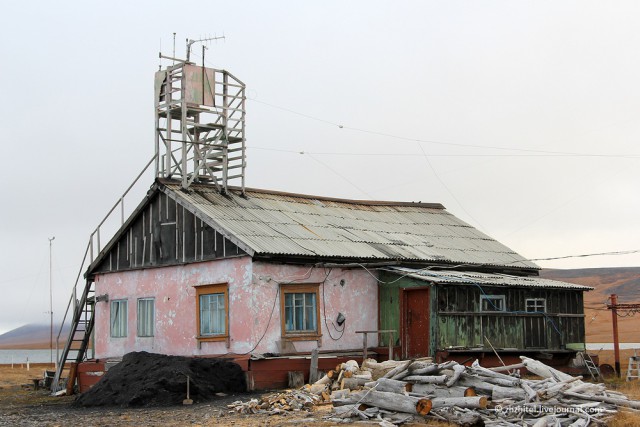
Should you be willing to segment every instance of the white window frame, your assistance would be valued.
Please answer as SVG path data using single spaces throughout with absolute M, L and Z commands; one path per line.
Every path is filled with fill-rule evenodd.
M 480 295 L 480 312 L 506 312 L 506 300 L 505 295 Z M 485 302 L 487 302 L 487 307 L 485 310 Z
M 528 313 L 546 313 L 546 298 L 527 298 L 525 301 L 525 311 Z M 539 309 L 542 308 L 542 310 Z
M 137 299 L 137 337 L 153 337 L 155 333 L 155 298 L 151 297 L 146 297 Z
M 118 299 L 110 301 L 110 336 L 113 338 L 123 338 L 128 336 L 128 299 Z

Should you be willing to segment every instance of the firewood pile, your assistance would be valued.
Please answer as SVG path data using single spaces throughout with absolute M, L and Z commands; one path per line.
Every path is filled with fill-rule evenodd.
M 273 415 L 286 413 L 289 411 L 310 411 L 313 407 L 321 402 L 321 398 L 317 395 L 311 394 L 303 390 L 286 390 L 286 391 L 267 395 L 263 395 L 260 399 L 252 399 L 246 402 L 236 401 L 226 406 L 232 411 L 243 414 L 255 414 L 259 413 Z
M 330 420 L 334 422 L 347 422 L 354 419 L 378 421 L 383 425 L 398 425 L 416 418 L 436 419 L 466 426 L 476 425 L 495 426 L 585 426 L 601 424 L 621 408 L 640 409 L 640 401 L 629 400 L 625 395 L 608 390 L 603 384 L 583 382 L 580 377 L 573 377 L 530 358 L 521 357 L 522 363 L 506 367 L 487 369 L 475 362 L 472 366 L 464 366 L 454 362 L 436 364 L 428 360 L 391 361 L 380 363 L 367 359 L 360 368 L 354 360 L 341 365 L 313 384 L 304 386 L 307 392 L 333 402 L 334 408 Z M 518 374 L 522 367 L 542 379 L 521 379 Z

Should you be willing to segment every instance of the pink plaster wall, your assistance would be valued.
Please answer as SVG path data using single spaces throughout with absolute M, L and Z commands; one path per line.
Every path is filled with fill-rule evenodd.
M 96 295 L 109 294 L 109 300 L 128 299 L 128 336 L 123 338 L 110 338 L 110 303 L 100 302 L 96 304 L 95 342 L 96 358 L 117 357 L 132 351 L 142 351 L 178 355 L 204 355 L 234 353 L 279 353 L 292 350 L 303 352 L 310 351 L 319 344 L 315 341 L 297 341 L 282 345 L 281 340 L 281 327 L 279 283 L 320 283 L 320 323 L 322 337 L 320 345 L 322 350 L 342 350 L 362 348 L 362 336 L 355 330 L 375 330 L 378 326 L 378 293 L 376 280 L 365 270 L 327 269 L 253 262 L 250 257 L 244 257 L 176 266 L 102 274 L 96 278 Z M 196 286 L 218 283 L 229 283 L 229 323 L 230 347 L 223 342 L 202 342 L 199 346 L 196 336 Z M 154 337 L 136 337 L 137 298 L 155 297 L 156 320 Z M 338 312 L 342 312 L 346 318 L 344 335 L 330 323 L 335 322 Z M 370 346 L 377 345 L 376 340 L 369 337 Z

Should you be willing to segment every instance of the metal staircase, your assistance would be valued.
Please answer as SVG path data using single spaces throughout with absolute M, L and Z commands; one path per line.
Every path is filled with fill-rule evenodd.
M 94 312 L 95 299 L 92 281 L 87 281 L 80 298 L 75 299 L 75 286 L 74 289 L 74 294 L 69 302 L 73 309 L 70 332 L 65 345 L 59 356 L 55 374 L 52 384 L 51 389 L 54 393 L 66 387 L 60 384 L 63 371 L 67 363 L 72 362 L 79 363 L 85 360 L 91 339 L 94 323 Z M 65 384 L 73 384 L 75 381 L 75 372 L 72 371 Z M 76 351 L 75 356 L 71 355 L 72 350 Z M 68 315 L 69 306 L 66 313 Z
M 91 234 L 62 322 L 56 339 L 57 357 L 56 371 L 51 386 L 51 390 L 54 394 L 68 385 L 72 386 L 75 379 L 75 371 L 72 370 L 65 385 L 60 384 L 64 370 L 69 362 L 79 363 L 86 359 L 88 351 L 92 348 L 91 343 L 95 320 L 95 304 L 96 300 L 94 284 L 91 278 L 86 279 L 84 286 L 80 287 L 80 279 L 83 273 L 95 259 L 93 253 L 100 253 L 101 249 L 100 231 L 107 221 L 114 216 L 120 216 L 119 225 L 125 224 L 125 211 L 124 204 L 125 198 L 157 158 L 153 156 L 119 199 L 109 211 L 105 217 Z M 70 330 L 64 347 L 60 353 L 57 347 L 67 321 L 70 321 Z
M 579 353 L 583 360 L 588 372 L 594 381 L 601 381 L 601 374 L 599 369 L 587 351 Z

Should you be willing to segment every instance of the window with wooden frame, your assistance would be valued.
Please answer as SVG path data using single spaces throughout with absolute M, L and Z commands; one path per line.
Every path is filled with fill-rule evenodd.
M 546 313 L 546 299 L 542 298 L 530 298 L 525 300 L 525 307 L 527 313 Z
M 481 295 L 480 303 L 480 307 L 482 312 L 502 312 L 506 311 L 505 295 Z
M 319 292 L 319 284 L 307 284 L 303 285 L 297 284 L 281 285 L 281 320 L 282 336 L 289 339 L 318 339 L 321 335 L 320 321 Z
M 196 287 L 196 305 L 198 333 L 197 338 L 202 341 L 221 341 L 227 339 L 229 327 L 228 322 L 229 315 L 228 310 L 228 284 L 216 284 Z
M 155 298 L 139 298 L 137 301 L 137 333 L 138 337 L 154 337 L 155 312 Z
M 128 317 L 128 303 L 126 299 L 119 300 L 112 300 L 110 306 L 110 335 L 114 338 L 119 338 L 126 337 L 128 333 L 127 323 Z

